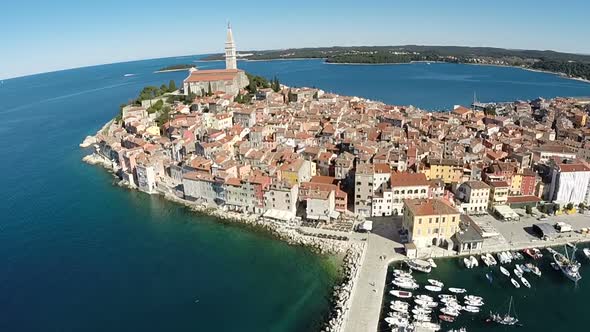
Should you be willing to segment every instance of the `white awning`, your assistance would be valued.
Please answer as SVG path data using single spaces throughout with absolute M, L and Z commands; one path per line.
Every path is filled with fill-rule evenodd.
M 272 209 L 271 209 L 267 211 L 266 211 L 263 216 L 267 218 L 278 220 L 287 221 L 289 221 L 295 218 L 295 214 L 288 211 Z

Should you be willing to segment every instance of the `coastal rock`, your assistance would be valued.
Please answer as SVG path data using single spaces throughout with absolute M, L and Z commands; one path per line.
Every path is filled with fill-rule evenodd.
M 80 147 L 85 148 L 89 147 L 98 142 L 95 136 L 87 136 L 82 143 L 79 144 Z

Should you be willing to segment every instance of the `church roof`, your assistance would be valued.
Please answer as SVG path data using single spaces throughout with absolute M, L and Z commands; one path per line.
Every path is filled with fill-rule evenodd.
M 188 77 L 183 82 L 197 82 L 220 81 L 230 81 L 234 79 L 238 73 L 243 71 L 236 69 L 215 69 L 211 70 L 200 70 L 192 71 Z

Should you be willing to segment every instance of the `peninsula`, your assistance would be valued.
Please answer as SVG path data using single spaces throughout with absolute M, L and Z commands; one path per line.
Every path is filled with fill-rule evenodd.
M 250 51 L 239 57 L 246 60 L 321 58 L 328 63 L 357 64 L 396 64 L 420 61 L 429 62 L 438 62 L 511 66 L 534 70 L 546 71 L 563 75 L 567 77 L 590 80 L 590 55 L 575 54 L 550 51 L 526 50 L 519 50 L 485 47 L 441 46 L 402 45 L 404 46 L 375 46 L 341 47 L 307 48 L 276 50 Z M 224 56 L 220 54 L 212 54 L 202 60 L 221 60 Z
M 316 88 L 288 87 L 275 78 L 270 81 L 248 74 L 237 68 L 237 54 L 231 30 L 228 26 L 225 54 L 226 69 L 190 70 L 180 89 L 172 82 L 159 88 L 147 87 L 133 103 L 121 106 L 120 114 L 80 145 L 95 148 L 84 160 L 110 169 L 122 184 L 149 194 L 159 194 L 201 212 L 263 228 L 292 243 L 310 246 L 321 252 L 338 253 L 344 257 L 342 284 L 335 289 L 333 311 L 324 331 L 376 331 L 388 265 L 391 261 L 419 257 L 442 257 L 543 246 L 570 241 L 587 241 L 589 223 L 583 216 L 590 201 L 590 151 L 588 121 L 590 99 L 561 98 L 454 106 L 447 112 L 433 113 L 409 106 L 395 106 L 358 97 L 336 95 Z M 558 229 L 572 229 L 566 236 L 551 232 L 551 220 L 560 221 Z M 545 241 L 532 240 L 526 229 L 535 229 Z

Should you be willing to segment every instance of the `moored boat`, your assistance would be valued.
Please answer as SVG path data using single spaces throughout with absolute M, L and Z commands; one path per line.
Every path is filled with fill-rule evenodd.
M 582 250 L 586 258 L 590 259 L 590 248 L 583 248 L 583 250 Z
M 513 271 L 514 274 L 519 278 L 521 278 L 523 275 L 523 273 L 519 270 L 515 268 Z
M 480 312 L 480 308 L 476 306 L 466 305 L 468 306 L 464 306 L 463 309 L 464 311 L 472 313 L 478 313 Z
M 398 290 L 394 290 L 390 291 L 390 294 L 395 296 L 399 298 L 410 298 L 412 297 L 412 293 L 408 291 Z
M 418 321 L 420 322 L 416 322 L 413 324 L 415 329 L 419 330 L 424 329 L 422 330 L 431 331 L 438 331 L 442 328 L 441 327 L 439 324 L 433 322 L 427 321 Z
M 443 321 L 451 323 L 455 321 L 455 318 L 453 316 L 442 314 L 441 314 L 437 317 L 442 321 Z
M 511 278 L 510 281 L 513 285 L 516 288 L 520 288 L 520 285 L 515 279 Z
M 485 254 L 482 254 L 481 257 L 482 262 L 487 266 L 491 266 L 491 263 Z
M 429 258 L 428 257 L 427 261 L 430 265 L 433 268 L 437 268 L 437 265 L 434 260 L 435 259 Z
M 444 307 L 440 309 L 441 313 L 446 315 L 455 317 L 459 316 L 459 311 L 456 309 L 454 308 Z
M 473 265 L 470 259 L 466 257 L 464 259 L 463 257 L 463 262 L 466 268 L 470 269 L 474 266 Z
M 466 292 L 466 290 L 461 288 L 454 288 L 452 287 L 448 289 L 450 292 L 454 293 L 461 294 Z
M 415 271 L 417 271 L 425 273 L 430 273 L 432 269 L 432 267 L 429 262 L 423 260 L 417 259 L 413 259 L 415 260 L 409 260 L 405 261 L 409 268 Z
M 525 287 L 530 288 L 531 288 L 531 286 L 529 282 L 523 277 L 520 277 L 520 280 Z
M 498 262 L 496 260 L 490 253 L 487 253 L 486 256 L 491 265 L 492 266 L 498 265 L 497 264 Z
M 478 267 L 479 265 L 478 261 L 474 256 L 470 256 L 469 259 L 471 262 L 472 267 Z
M 503 275 L 504 273 L 504 275 L 509 277 L 510 276 L 510 272 L 505 268 L 502 266 L 500 266 L 500 270 Z
M 508 325 L 510 326 L 515 325 L 519 322 L 517 318 L 510 315 L 512 301 L 512 297 L 511 296 L 508 312 L 504 315 L 503 315 L 496 313 L 490 312 L 490 317 L 486 320 L 489 322 L 494 322 L 503 325 Z
M 430 285 L 425 285 L 424 288 L 429 291 L 434 292 L 438 292 L 442 291 L 442 288 L 438 286 Z
M 433 279 L 428 279 L 427 282 L 434 286 L 441 287 L 441 288 L 444 287 L 444 283 L 443 283 L 440 281 Z

